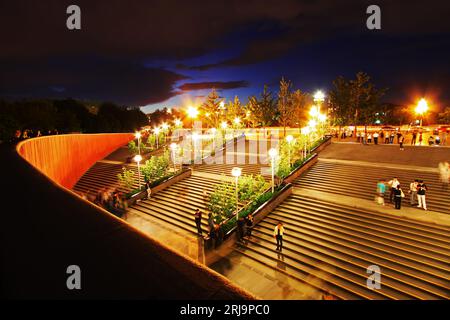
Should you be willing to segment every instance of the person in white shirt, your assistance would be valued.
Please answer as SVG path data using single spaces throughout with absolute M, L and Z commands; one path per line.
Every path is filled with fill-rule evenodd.
M 396 190 L 398 185 L 400 185 L 400 184 L 399 180 L 395 177 L 393 179 L 388 182 L 388 183 L 390 186 L 390 204 L 391 202 L 392 204 L 395 191 Z
M 274 229 L 274 237 L 276 240 L 277 246 L 276 250 L 282 251 L 283 244 L 283 240 L 284 228 L 282 223 L 280 222 L 278 222 Z
M 417 200 L 417 192 L 418 182 L 417 178 L 414 182 L 410 183 L 410 187 L 409 191 L 410 195 L 410 205 L 413 206 L 414 206 Z

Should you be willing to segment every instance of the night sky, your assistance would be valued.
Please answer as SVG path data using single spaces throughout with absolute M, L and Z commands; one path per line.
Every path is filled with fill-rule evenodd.
M 199 101 L 214 87 L 227 99 L 237 95 L 246 103 L 247 96 L 260 93 L 265 83 L 275 90 L 282 75 L 292 81 L 295 88 L 312 92 L 318 89 L 329 90 L 333 79 L 338 76 L 353 77 L 357 71 L 368 72 L 377 86 L 390 88 L 384 101 L 408 105 L 421 96 L 426 96 L 436 108 L 450 105 L 450 1 L 422 1 L 303 1 L 214 1 L 64 1 L 5 1 L 0 1 L 0 97 L 11 99 L 30 98 L 63 98 L 67 97 L 99 101 L 112 101 L 120 104 L 142 106 L 146 113 L 156 108 L 178 106 Z M 66 7 L 74 3 L 81 7 L 82 30 L 72 32 L 66 28 Z M 379 4 L 382 12 L 382 29 L 373 31 L 366 28 L 366 7 L 371 4 Z

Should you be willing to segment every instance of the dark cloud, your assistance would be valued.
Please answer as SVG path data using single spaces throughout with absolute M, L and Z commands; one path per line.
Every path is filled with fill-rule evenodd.
M 25 96 L 67 96 L 107 100 L 136 105 L 160 102 L 183 92 L 176 89 L 178 81 L 186 78 L 182 73 L 190 74 L 214 68 L 214 77 L 208 76 L 208 80 L 221 80 L 220 67 L 252 65 L 258 63 L 267 63 L 260 68 L 270 70 L 271 61 L 284 59 L 288 54 L 343 34 L 352 37 L 369 37 L 373 34 L 389 38 L 423 35 L 427 37 L 435 33 L 450 34 L 450 24 L 444 19 L 435 18 L 450 16 L 448 1 L 429 0 L 425 3 L 406 0 L 386 1 L 376 1 L 382 11 L 382 31 L 369 32 L 365 25 L 367 16 L 366 7 L 374 2 L 367 0 L 319 0 L 315 1 L 279 0 L 202 0 L 196 1 L 158 0 L 146 1 L 132 0 L 126 1 L 122 0 L 44 0 L 40 1 L 16 0 L 0 2 L 0 37 L 2 45 L 0 52 L 0 95 L 18 97 Z M 181 85 L 179 90 L 194 90 L 213 87 L 228 89 L 249 86 L 244 81 L 192 83 Z M 74 3 L 81 7 L 82 17 L 82 31 L 69 31 L 66 27 L 66 7 Z M 145 68 L 143 62 L 159 60 L 168 61 L 168 65 L 176 66 L 179 73 L 162 68 Z M 234 55 L 218 56 L 205 60 L 195 59 L 231 47 Z M 345 43 L 335 46 L 329 54 L 343 50 L 351 53 L 351 48 L 342 48 Z M 339 65 L 345 66 L 355 59 L 348 55 Z M 261 79 L 248 78 L 252 84 Z M 185 62 L 193 57 L 196 64 Z M 390 59 L 402 60 L 397 54 Z M 417 50 L 411 49 L 413 55 L 417 58 Z M 315 69 L 313 75 L 309 74 L 310 78 L 319 73 Z
M 113 101 L 122 104 L 140 106 L 164 101 L 177 94 L 173 88 L 177 81 L 187 79 L 186 77 L 168 70 L 153 68 L 145 68 L 137 64 L 120 60 L 86 58 L 62 59 L 53 58 L 45 61 L 28 60 L 17 63 L 0 61 L 0 96 L 13 98 L 28 97 L 70 97 L 90 100 Z
M 224 90 L 229 89 L 233 89 L 247 87 L 250 85 L 247 81 L 230 81 L 228 82 L 207 82 L 189 83 L 185 83 L 179 87 L 180 90 L 187 91 L 195 90 L 210 89 L 214 88 L 217 89 L 222 89 Z

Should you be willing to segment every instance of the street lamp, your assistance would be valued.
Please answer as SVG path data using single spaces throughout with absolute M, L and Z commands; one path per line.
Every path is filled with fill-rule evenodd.
M 170 148 L 172 152 L 172 159 L 174 168 L 174 172 L 176 172 L 176 165 L 175 160 L 176 154 L 176 150 L 178 146 L 176 143 L 171 143 Z
M 188 115 L 191 119 L 192 129 L 193 127 L 193 120 L 197 117 L 199 113 L 198 109 L 194 108 L 196 107 L 190 106 L 189 106 L 187 110 L 187 113 Z
M 274 193 L 274 184 L 275 166 L 275 157 L 276 157 L 278 153 L 276 149 L 275 148 L 271 148 L 269 151 L 269 155 L 271 159 L 271 167 L 272 173 L 271 177 L 272 187 L 272 193 Z
M 153 129 L 156 139 L 156 144 L 158 150 L 159 147 L 159 140 L 160 128 L 156 127 L 155 126 L 154 131 Z
M 422 127 L 423 118 L 423 114 L 427 112 L 428 108 L 428 104 L 426 100 L 423 97 L 418 103 L 417 107 L 415 108 L 415 112 L 419 115 L 421 116 L 420 121 L 420 127 Z
M 309 114 L 314 118 L 316 118 L 319 114 L 319 108 L 316 106 L 312 106 L 310 111 Z
M 302 136 L 303 134 L 306 138 L 307 135 L 309 140 L 310 129 L 309 127 L 305 127 L 301 129 Z M 307 151 L 306 149 L 307 141 L 305 137 L 304 150 L 304 158 L 306 158 L 306 151 Z
M 176 119 L 175 118 L 174 123 L 176 127 L 181 127 L 181 126 L 182 123 L 180 119 Z
M 234 178 L 235 176 L 235 188 L 236 206 L 236 221 L 238 221 L 239 217 L 238 215 L 239 209 L 238 194 L 238 179 L 241 174 L 241 168 L 237 167 L 233 167 L 231 173 Z
M 292 135 L 288 135 L 287 137 L 286 135 L 286 140 L 288 144 L 288 153 L 289 167 L 291 167 L 291 143 L 293 140 L 294 139 Z
M 226 129 L 227 129 L 228 124 L 226 123 L 228 122 L 224 121 L 221 123 L 221 128 L 225 130 Z
M 139 190 L 141 187 L 141 182 L 140 167 L 140 163 L 142 160 L 142 156 L 138 154 L 134 157 L 134 161 L 138 162 L 137 163 L 138 171 L 138 180 Z
M 141 134 L 140 132 L 136 132 L 135 134 L 135 138 L 137 138 L 138 142 L 138 154 L 140 154 L 140 142 Z
M 321 103 L 325 100 L 325 96 L 323 92 L 320 90 L 318 90 L 314 95 L 314 102 L 317 102 L 318 104 L 318 109 L 317 107 L 318 113 L 320 113 L 320 111 Z

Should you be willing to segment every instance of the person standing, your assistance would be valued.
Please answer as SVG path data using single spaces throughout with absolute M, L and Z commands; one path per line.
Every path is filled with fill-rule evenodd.
M 389 132 L 386 132 L 385 137 L 384 143 L 387 144 L 389 144 L 389 138 L 390 140 L 389 136 Z
M 397 187 L 394 191 L 395 199 L 395 209 L 400 210 L 401 206 L 401 201 L 404 196 L 405 196 L 402 190 L 400 185 L 397 185 Z
M 208 217 L 208 226 L 211 231 L 214 227 L 215 223 L 212 212 L 209 212 Z
M 245 234 L 245 222 L 244 217 L 240 216 L 237 222 L 237 233 L 238 241 L 241 241 L 243 238 Z
M 197 233 L 200 235 L 202 235 L 201 221 L 202 217 L 202 211 L 201 213 L 200 209 L 196 209 L 195 213 L 194 214 L 195 221 L 197 229 Z
M 422 132 L 420 132 L 419 135 L 419 140 L 418 140 L 420 147 L 422 145 L 423 135 L 422 137 Z
M 151 195 L 151 191 L 150 182 L 148 181 L 146 181 L 145 186 L 145 188 L 147 192 L 147 199 L 150 199 Z
M 398 141 L 400 146 L 400 150 L 403 151 L 404 149 L 403 145 L 404 141 L 404 136 L 400 134 L 399 138 L 398 136 Z
M 368 133 L 368 142 L 369 144 L 372 143 L 372 134 L 370 133 Z
M 378 143 L 378 139 L 379 135 L 376 131 L 373 135 L 374 143 L 376 146 Z
M 414 182 L 410 183 L 409 193 L 410 195 L 410 205 L 413 206 L 414 206 L 417 200 L 417 196 L 418 180 L 416 179 L 415 178 Z
M 274 237 L 276 240 L 277 247 L 276 250 L 282 251 L 283 243 L 284 228 L 282 223 L 280 222 L 278 222 L 274 229 Z
M 428 189 L 423 180 L 419 180 L 419 183 L 417 189 L 418 201 L 418 205 L 417 207 L 421 208 L 421 207 L 425 210 L 427 210 L 426 199 L 426 192 Z
M 253 219 L 254 221 L 252 214 L 250 213 L 246 218 L 247 235 L 247 236 L 251 237 L 252 230 L 253 224 Z
M 440 177 L 442 185 L 442 190 L 446 191 L 447 189 L 448 191 L 448 187 L 450 175 L 450 164 L 447 161 L 439 163 L 439 167 Z
M 400 185 L 400 183 L 396 177 L 393 178 L 393 179 L 389 181 L 390 189 L 390 195 L 389 200 L 390 198 L 390 203 L 393 203 L 394 192 L 398 185 Z
M 384 181 L 385 180 L 380 180 L 377 184 L 377 195 L 378 193 L 377 203 L 384 206 L 385 205 L 384 198 L 385 193 L 386 189 L 386 187 Z
M 395 134 L 393 131 L 390 135 L 389 142 L 391 144 L 395 143 L 394 142 Z
M 413 132 L 412 135 L 411 145 L 415 145 L 416 143 L 417 136 L 417 132 Z

